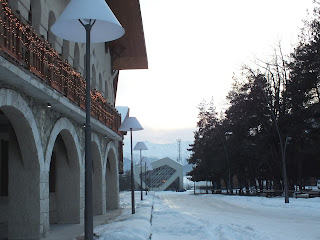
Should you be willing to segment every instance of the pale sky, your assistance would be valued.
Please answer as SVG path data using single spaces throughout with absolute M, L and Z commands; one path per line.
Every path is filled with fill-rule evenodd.
M 273 48 L 281 41 L 283 52 L 288 55 L 293 49 L 293 44 L 297 43 L 299 30 L 303 25 L 302 20 L 307 18 L 307 9 L 313 10 L 312 0 L 231 0 L 227 1 L 205 0 L 140 0 L 149 65 L 149 70 L 134 70 L 120 71 L 117 96 L 116 106 L 128 106 L 130 110 L 130 116 L 135 116 L 139 121 L 145 130 L 133 133 L 136 141 L 149 141 L 157 143 L 172 143 L 179 139 L 192 141 L 197 121 L 198 111 L 197 107 L 203 99 L 210 101 L 212 96 L 218 109 L 222 109 L 226 107 L 225 97 L 230 89 L 233 73 L 239 76 L 241 65 L 246 64 L 251 64 L 255 57 L 265 61 L 273 52 Z

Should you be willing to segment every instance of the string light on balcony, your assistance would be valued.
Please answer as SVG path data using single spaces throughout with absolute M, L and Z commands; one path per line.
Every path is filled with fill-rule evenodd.
M 12 11 L 6 0 L 0 0 L 1 7 L 0 12 L 0 36 L 3 40 L 3 49 L 7 49 L 10 55 L 20 62 L 22 61 L 26 67 L 30 67 L 30 71 L 37 75 L 42 80 L 64 94 L 67 92 L 67 97 L 72 98 L 76 98 L 80 107 L 85 105 L 85 90 L 86 86 L 85 81 L 79 72 L 76 72 L 72 66 L 65 60 L 63 60 L 57 51 L 53 49 L 48 41 L 38 36 L 35 31 L 31 26 L 22 23 Z M 107 101 L 100 92 L 93 90 L 95 91 L 91 91 L 91 100 L 93 104 L 93 110 L 100 120 L 110 127 L 118 122 L 120 117 L 118 113 Z M 29 59 L 27 56 L 27 52 L 29 52 Z M 30 62 L 33 58 L 34 63 Z M 113 130 L 118 131 L 114 127 Z

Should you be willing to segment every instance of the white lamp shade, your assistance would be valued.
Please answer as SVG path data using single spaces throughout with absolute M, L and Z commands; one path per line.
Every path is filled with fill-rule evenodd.
M 133 150 L 148 150 L 148 149 L 144 142 L 137 142 Z
M 96 21 L 91 30 L 91 43 L 106 42 L 114 40 L 119 38 L 124 35 L 125 31 L 105 1 L 106 0 L 71 0 L 70 2 L 51 28 L 52 33 L 61 38 L 67 40 L 76 42 L 85 43 L 86 41 L 86 32 L 84 26 L 79 22 L 79 18 L 83 22 L 87 21 L 91 19 Z
M 136 131 L 143 130 L 143 128 L 140 124 L 136 118 L 137 117 L 126 117 L 122 124 L 121 125 L 119 129 L 119 131 L 120 131 L 124 132 L 132 130 L 132 131 Z

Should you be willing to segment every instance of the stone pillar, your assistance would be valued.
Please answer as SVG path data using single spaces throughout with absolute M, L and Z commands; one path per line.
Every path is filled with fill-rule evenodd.
M 83 223 L 84 223 L 84 205 L 85 195 L 84 180 L 85 178 L 84 167 L 81 168 L 80 179 L 80 222 Z M 83 164 L 82 165 L 83 167 Z
M 106 186 L 106 177 L 103 177 L 102 182 L 102 192 L 103 196 L 105 196 L 103 199 L 102 205 L 103 209 L 103 214 L 107 213 L 106 212 L 107 207 L 106 200 L 106 193 L 107 195 Z
M 45 237 L 48 232 L 50 228 L 49 217 L 49 174 L 47 171 L 43 171 L 41 172 L 40 173 L 40 225 L 41 223 L 40 228 L 42 233 L 42 237 Z

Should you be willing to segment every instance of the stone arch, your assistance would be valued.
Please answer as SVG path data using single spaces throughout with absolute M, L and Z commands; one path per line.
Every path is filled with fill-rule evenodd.
M 37 33 L 40 33 L 41 17 L 41 1 L 39 0 L 31 0 L 30 7 L 29 21 L 32 23 L 32 26 Z
M 102 178 L 103 180 L 102 165 L 102 154 L 100 144 L 100 142 L 96 134 L 92 133 L 92 142 L 91 146 L 92 150 L 91 149 L 92 154 L 93 174 L 93 214 L 95 215 L 99 215 L 103 214 L 103 184 Z
M 55 23 L 56 19 L 55 15 L 53 11 L 50 11 L 49 14 L 48 24 L 47 39 L 48 42 L 51 43 L 52 47 L 55 48 L 56 37 L 57 36 L 53 34 L 51 30 L 52 25 Z
M 75 43 L 74 50 L 74 57 L 73 66 L 79 73 L 80 69 L 80 55 L 79 44 L 77 43 Z
M 77 164 L 80 168 L 82 165 L 81 157 L 80 144 L 79 139 L 74 126 L 71 121 L 66 118 L 63 117 L 58 120 L 55 124 L 51 132 L 47 146 L 46 150 L 45 161 L 46 170 L 49 171 L 50 164 L 52 153 L 52 152 L 56 138 L 57 138 L 58 134 L 62 133 L 62 137 L 69 142 L 70 141 L 74 141 L 73 145 L 74 145 L 75 149 L 72 149 L 72 151 L 76 151 L 76 155 L 78 160 Z
M 106 193 L 106 208 L 107 210 L 116 209 L 119 207 L 119 187 L 118 162 L 117 151 L 115 146 L 113 142 L 109 142 L 107 146 L 105 157 L 105 171 Z
M 15 91 L 7 89 L 0 89 L 0 109 L 4 116 L 1 117 L 7 118 L 10 123 L 7 128 L 8 142 L 8 153 L 7 157 L 8 167 L 8 188 L 7 219 L 8 227 L 7 231 L 9 239 L 35 239 L 40 237 L 46 230 L 45 223 L 41 222 L 41 218 L 44 219 L 45 205 L 41 202 L 45 201 L 46 195 L 41 195 L 40 188 L 41 190 L 40 175 L 44 171 L 43 152 L 40 135 L 33 114 L 26 101 Z M 42 229 L 40 229 L 40 224 L 44 224 Z
M 45 161 L 46 167 L 49 173 L 49 196 L 50 202 L 49 206 L 50 214 L 49 213 L 50 223 L 80 223 L 80 185 L 81 175 L 80 171 L 81 167 L 81 161 L 80 146 L 74 125 L 66 118 L 61 118 L 56 122 L 50 135 L 48 145 L 46 151 L 46 157 Z

